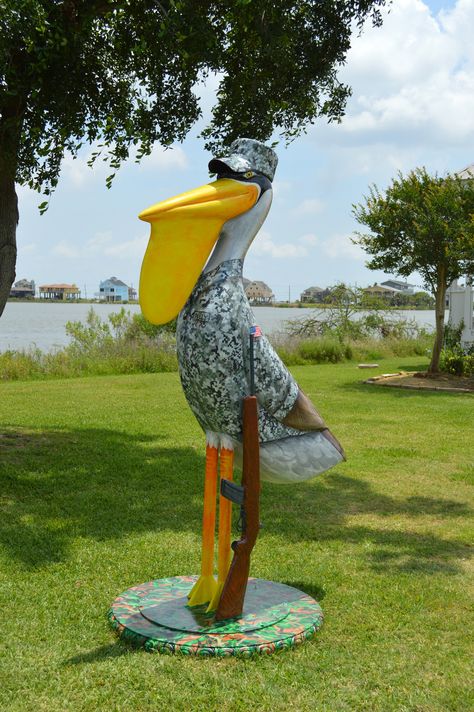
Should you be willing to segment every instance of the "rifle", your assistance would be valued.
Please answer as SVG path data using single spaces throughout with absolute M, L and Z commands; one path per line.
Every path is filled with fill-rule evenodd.
M 221 495 L 241 506 L 242 538 L 231 543 L 234 555 L 221 595 L 215 617 L 217 621 L 238 617 L 242 614 L 250 567 L 250 557 L 257 538 L 260 526 L 259 513 L 260 479 L 258 415 L 257 399 L 255 393 L 253 350 L 255 336 L 251 329 L 250 340 L 250 388 L 251 394 L 243 399 L 243 459 L 242 480 L 240 486 L 225 479 L 221 479 Z M 261 335 L 258 329 L 257 336 Z

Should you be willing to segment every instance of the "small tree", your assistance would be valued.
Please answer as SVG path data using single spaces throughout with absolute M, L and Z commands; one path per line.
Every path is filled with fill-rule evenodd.
M 397 334 L 405 334 L 413 329 L 413 325 L 394 316 L 395 312 L 386 299 L 368 294 L 365 290 L 341 283 L 327 289 L 329 293 L 324 300 L 325 308 L 320 311 L 316 310 L 307 317 L 287 321 L 285 326 L 288 335 L 307 338 L 329 335 L 335 337 L 342 343 L 348 340 L 369 337 L 375 334 L 385 337 Z
M 464 274 L 472 274 L 474 270 L 474 181 L 466 180 L 450 175 L 444 178 L 429 175 L 425 168 L 413 170 L 406 178 L 400 173 L 383 194 L 374 184 L 362 203 L 353 206 L 356 220 L 370 229 L 372 234 L 357 233 L 353 242 L 362 246 L 372 258 L 366 265 L 371 268 L 406 277 L 417 271 L 421 276 L 425 286 L 435 296 L 436 336 L 429 368 L 429 373 L 438 373 L 443 338 L 446 291 L 450 283 Z
M 345 61 L 354 25 L 360 29 L 368 16 L 381 25 L 380 9 L 387 0 L 301 0 L 289 3 L 282 0 L 0 0 L 0 316 L 15 277 L 17 223 L 19 218 L 15 182 L 48 195 L 57 184 L 65 150 L 75 156 L 83 143 L 100 143 L 94 157 L 101 153 L 109 162 L 113 175 L 135 145 L 137 160 L 151 151 L 155 141 L 164 146 L 183 139 L 200 116 L 199 86 L 211 71 L 221 76 L 211 122 L 204 132 L 209 147 L 229 143 L 239 135 L 267 140 L 277 128 L 290 140 L 319 116 L 340 121 L 351 88 L 338 82 L 337 70 Z

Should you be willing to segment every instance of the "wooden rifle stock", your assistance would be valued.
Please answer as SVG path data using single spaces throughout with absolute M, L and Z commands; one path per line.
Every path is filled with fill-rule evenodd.
M 260 525 L 259 513 L 260 477 L 258 414 L 257 401 L 256 396 L 252 395 L 243 398 L 243 456 L 242 485 L 244 490 L 242 510 L 242 538 L 232 543 L 234 553 L 232 562 L 223 588 L 216 614 L 215 620 L 224 620 L 230 618 L 238 617 L 242 614 L 250 567 L 250 557 L 257 538 Z

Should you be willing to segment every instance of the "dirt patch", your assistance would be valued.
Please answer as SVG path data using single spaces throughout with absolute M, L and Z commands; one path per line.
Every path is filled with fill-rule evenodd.
M 445 374 L 429 375 L 424 372 L 407 372 L 401 371 L 396 373 L 382 374 L 365 380 L 364 383 L 373 385 L 405 388 L 419 390 L 431 390 L 453 392 L 474 393 L 474 378 L 460 377 L 449 374 Z

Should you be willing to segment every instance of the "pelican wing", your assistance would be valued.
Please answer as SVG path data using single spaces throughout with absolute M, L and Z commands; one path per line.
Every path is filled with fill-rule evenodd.
M 307 431 L 324 430 L 327 426 L 310 400 L 300 388 L 267 339 L 263 336 L 256 340 L 255 347 L 255 381 L 256 393 L 259 404 L 278 421 L 284 425 L 298 430 Z
M 326 429 L 327 427 L 323 419 L 318 412 L 313 404 L 305 393 L 300 388 L 297 398 L 292 408 L 282 422 L 285 425 L 299 430 L 310 431 L 314 431 Z

